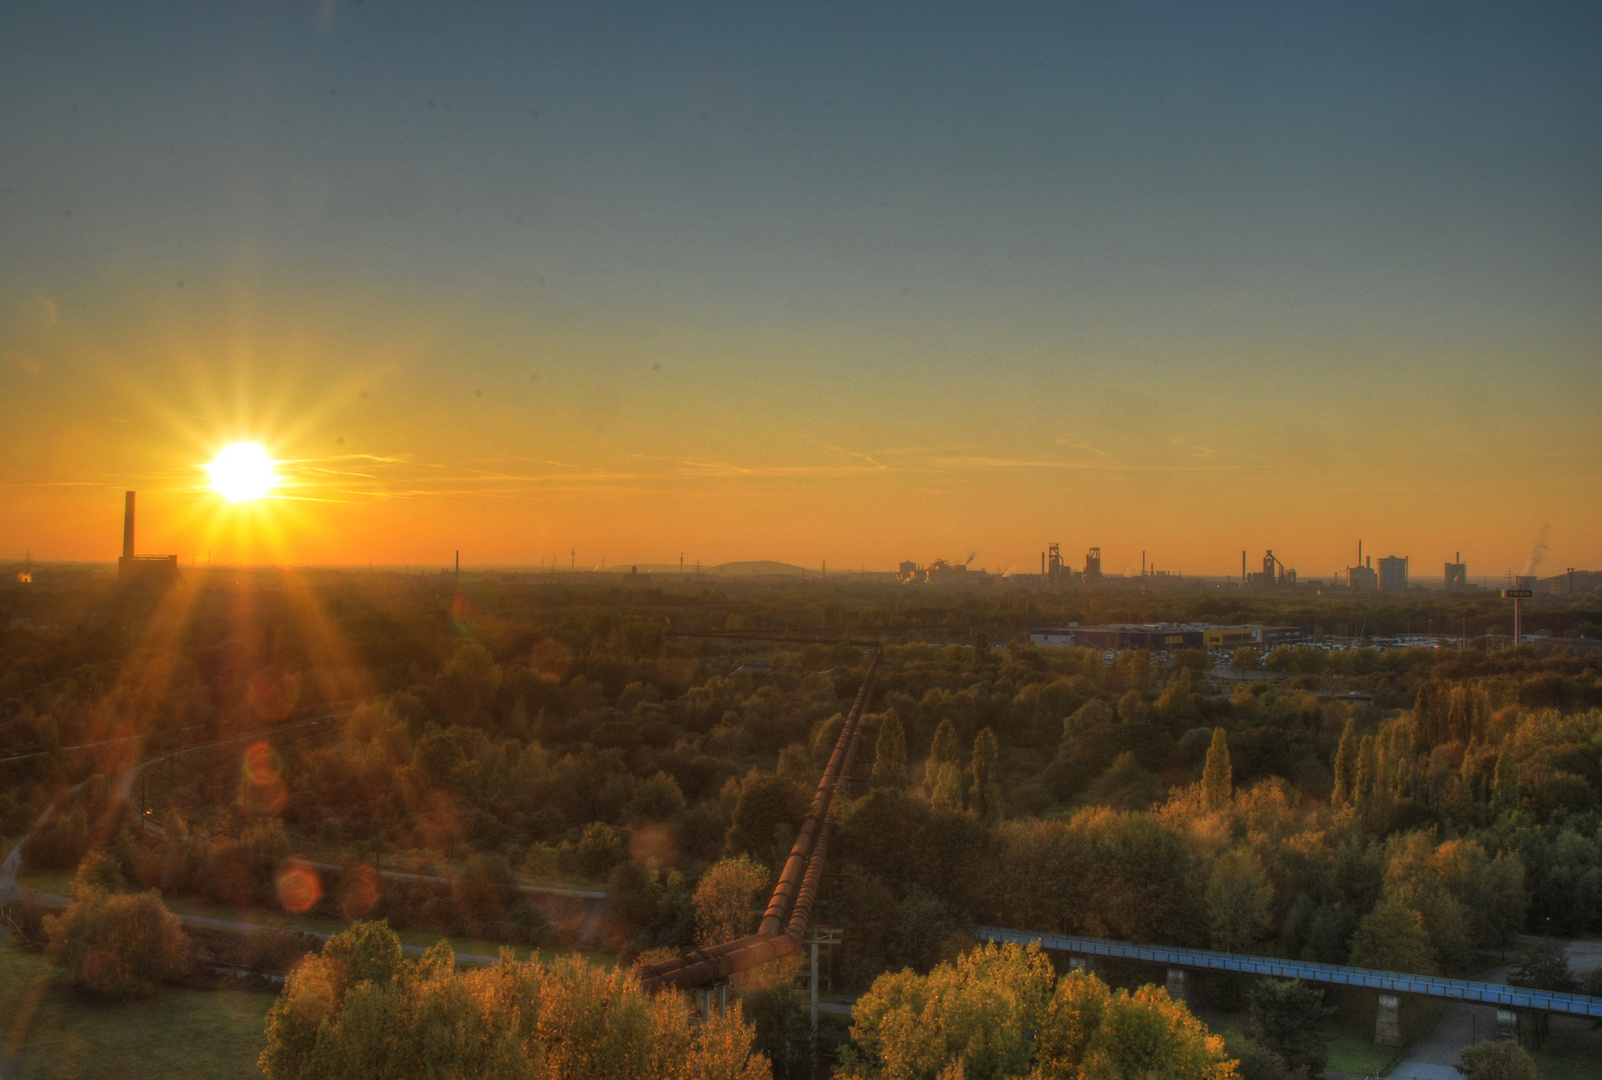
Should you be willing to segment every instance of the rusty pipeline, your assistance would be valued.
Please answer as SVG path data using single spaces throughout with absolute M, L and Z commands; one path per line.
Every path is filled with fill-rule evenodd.
M 862 717 L 871 695 L 871 687 L 882 653 L 875 652 L 834 748 L 756 934 L 700 949 L 642 968 L 639 974 L 645 989 L 685 988 L 717 980 L 799 950 L 810 921 L 838 811 L 837 795 L 850 771 L 859 741 Z

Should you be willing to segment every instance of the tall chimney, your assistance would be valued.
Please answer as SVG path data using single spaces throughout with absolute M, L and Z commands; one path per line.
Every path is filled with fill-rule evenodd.
M 136 493 L 128 490 L 125 494 L 125 514 L 123 544 L 123 558 L 133 558 L 135 551 L 135 509 Z

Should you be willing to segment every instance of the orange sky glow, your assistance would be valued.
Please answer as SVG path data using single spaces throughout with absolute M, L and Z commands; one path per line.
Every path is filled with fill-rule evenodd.
M 1320 7 L 1232 13 L 1177 6 L 1160 18 L 1050 4 L 1014 13 L 940 5 L 913 19 L 890 9 L 645 7 L 623 18 L 590 6 L 519 6 L 447 15 L 429 5 L 108 9 L 89 36 L 49 5 L 10 12 L 0 55 L 0 560 L 112 560 L 119 551 L 122 491 L 140 492 L 139 550 L 226 563 L 442 565 L 651 564 L 769 559 L 842 569 L 968 558 L 993 571 L 1034 571 L 1052 541 L 1076 564 L 1096 544 L 1110 570 L 1226 575 L 1270 549 L 1306 577 L 1327 577 L 1364 553 L 1409 555 L 1415 580 L 1434 580 L 1457 551 L 1476 579 L 1525 570 L 1544 537 L 1543 573 L 1602 565 L 1602 187 L 1595 13 Z M 230 505 L 209 488 L 203 465 L 237 441 L 265 446 L 283 480 L 266 499 Z

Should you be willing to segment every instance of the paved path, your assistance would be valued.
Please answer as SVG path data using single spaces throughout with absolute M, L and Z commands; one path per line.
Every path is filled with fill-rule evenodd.
M 186 925 L 209 929 L 216 929 L 247 933 L 284 930 L 292 928 L 205 916 L 174 913 L 180 922 Z M 70 906 L 72 902 L 71 898 L 59 894 L 41 893 L 28 890 L 29 898 L 45 907 L 62 908 Z M 460 952 L 454 952 L 457 963 L 491 965 L 499 961 L 497 956 Z M 427 951 L 426 947 L 417 945 L 403 945 L 402 950 L 406 955 L 421 956 Z M 300 931 L 323 942 L 329 940 L 334 934 L 312 931 Z
M 1463 1080 L 1457 1069 L 1462 1048 L 1496 1037 L 1496 1008 L 1453 1001 L 1447 1005 L 1430 1031 L 1411 1047 L 1406 1058 L 1390 1074 L 1391 1080 Z M 1567 942 L 1565 946 L 1571 970 L 1578 976 L 1602 965 L 1602 941 L 1584 939 Z M 1475 976 L 1477 981 L 1505 983 L 1512 969 L 1512 964 L 1494 968 Z
M 21 892 L 17 879 L 24 845 L 38 829 L 50 820 L 57 806 L 68 795 L 82 787 L 83 781 L 67 790 L 50 803 L 18 841 L 0 866 L 0 905 L 10 904 Z

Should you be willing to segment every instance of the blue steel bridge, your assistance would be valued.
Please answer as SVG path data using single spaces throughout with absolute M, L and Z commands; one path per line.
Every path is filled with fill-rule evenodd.
M 1393 994 L 1404 993 L 1494 1006 L 1510 1011 L 1540 1011 L 1602 1020 L 1602 998 L 1521 988 L 1505 985 L 1283 959 L 1168 946 L 1136 944 L 1114 940 L 975 925 L 971 930 L 975 938 L 999 943 L 1038 944 L 1044 949 L 1088 957 L 1106 957 L 1141 961 L 1181 969 L 1218 971 L 1303 980 L 1316 983 L 1369 988 Z

